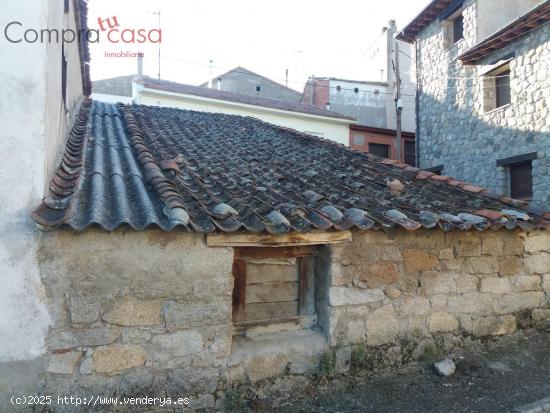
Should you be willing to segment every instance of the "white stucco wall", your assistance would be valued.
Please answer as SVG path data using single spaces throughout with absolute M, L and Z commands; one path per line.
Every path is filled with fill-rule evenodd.
M 156 91 L 141 88 L 134 84 L 134 98 L 137 104 L 170 107 L 199 111 L 230 114 L 255 117 L 263 121 L 309 133 L 347 145 L 349 144 L 349 125 L 353 121 L 318 116 L 286 111 L 281 111 L 249 105 L 235 104 L 233 102 L 219 101 L 189 95 L 173 94 L 168 92 Z
M 477 14 L 478 18 L 477 29 L 477 42 L 480 42 L 501 28 L 513 21 L 519 16 L 532 8 L 542 0 L 477 0 Z
M 2 277 L 2 287 L 0 291 L 0 361 L 27 360 L 44 353 L 44 339 L 51 321 L 38 268 L 37 259 L 38 232 L 31 218 L 31 213 L 40 203 L 49 177 L 58 161 L 66 135 L 74 104 L 78 101 L 82 93 L 77 44 L 69 45 L 67 53 L 69 57 L 67 98 L 69 114 L 65 115 L 61 95 L 61 44 L 45 46 L 41 43 L 9 43 L 3 35 L 4 27 L 11 21 L 20 21 L 24 28 L 62 28 L 72 20 L 74 28 L 74 16 L 64 16 L 62 2 L 54 0 L 47 1 L 33 0 L 26 2 L 23 8 L 19 0 L 6 0 L 2 2 L 0 17 L 0 52 L 2 59 L 0 66 L 3 96 L 0 102 L 0 140 L 3 146 L 0 156 L 0 180 L 2 187 L 0 194 L 0 273 Z
M 0 155 L 0 179 L 2 183 L 0 194 L 0 272 L 2 276 L 2 287 L 0 291 L 0 361 L 31 358 L 40 354 L 43 349 L 45 336 L 50 320 L 44 300 L 44 293 L 40 280 L 36 258 L 36 232 L 29 216 L 33 207 L 39 203 L 45 178 L 44 143 L 46 88 L 46 77 L 44 71 L 47 59 L 46 49 L 39 44 L 10 44 L 2 35 L 0 39 L 2 59 L 0 73 L 3 83 L 4 96 L 0 103 L 0 139 L 4 145 Z M 22 7 L 18 0 L 3 1 L 0 22 L 2 30 L 9 21 L 18 20 L 31 27 L 44 27 L 48 4 L 37 0 L 27 7 Z

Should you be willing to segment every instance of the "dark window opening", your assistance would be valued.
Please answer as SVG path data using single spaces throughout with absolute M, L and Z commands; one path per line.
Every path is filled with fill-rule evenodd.
M 368 152 L 375 155 L 385 158 L 389 158 L 390 150 L 390 145 L 381 144 L 373 143 L 369 143 L 369 147 Z
M 71 0 L 64 0 L 64 13 L 69 13 L 69 1 Z
M 257 85 L 259 86 L 256 86 L 256 91 L 259 92 L 261 91 L 261 86 Z
M 339 84 L 337 87 L 336 85 L 336 89 L 339 93 L 341 91 L 341 87 Z
M 355 87 L 354 90 L 355 93 L 358 93 L 359 92 L 359 88 L 357 87 Z
M 453 27 L 453 43 L 455 43 L 464 37 L 463 34 L 463 17 L 461 13 L 460 15 L 453 19 L 452 23 Z
M 409 165 L 414 166 L 416 165 L 415 142 L 411 141 L 410 141 L 405 141 L 404 146 L 404 159 L 405 163 Z
M 500 107 L 505 105 L 510 104 L 511 100 L 510 87 L 510 70 L 505 71 L 497 75 L 496 80 L 496 107 Z
M 526 200 L 530 200 L 532 197 L 532 165 L 531 161 L 528 161 L 509 166 L 510 188 L 510 196 L 515 199 Z

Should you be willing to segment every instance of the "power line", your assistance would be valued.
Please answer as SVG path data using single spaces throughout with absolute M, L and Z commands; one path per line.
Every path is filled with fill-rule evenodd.
M 194 65 L 203 66 L 210 66 L 203 63 L 196 62 L 190 61 L 186 59 L 177 58 L 172 56 L 161 56 L 161 58 L 179 61 L 190 64 Z M 226 72 L 230 71 L 251 77 L 256 77 L 256 75 L 236 69 L 233 70 L 216 66 L 212 66 L 212 67 L 220 70 Z M 327 86 L 318 84 L 316 87 L 319 88 L 339 90 L 348 91 L 354 91 L 355 93 L 355 88 L 349 88 L 334 86 Z M 359 92 L 368 93 L 372 93 L 376 95 L 380 94 L 385 95 L 394 95 L 392 93 L 362 89 L 357 88 Z M 299 84 L 302 85 L 302 82 L 288 80 L 289 83 Z M 270 80 L 279 81 L 284 81 L 278 78 L 270 78 Z M 408 95 L 404 94 L 401 96 L 409 96 L 414 97 L 414 95 Z M 306 85 L 310 81 L 306 81 Z M 364 83 L 364 80 L 359 82 Z M 284 82 L 286 82 L 285 78 Z
M 356 88 L 347 88 L 339 86 L 333 86 L 317 84 L 316 87 L 322 89 L 334 89 L 338 91 L 352 91 L 356 93 L 370 93 L 376 95 L 395 95 L 391 92 L 374 91 Z M 506 77 L 513 79 L 519 79 L 519 77 L 511 77 L 508 75 L 497 75 L 493 76 L 487 75 L 478 75 L 475 77 L 451 76 L 444 76 L 442 80 L 438 79 L 434 81 L 446 81 L 450 79 L 457 80 L 463 80 L 482 81 L 485 79 L 494 79 Z M 162 58 L 180 61 L 186 63 L 205 67 L 207 64 L 169 56 L 162 56 Z M 421 80 L 410 81 L 408 82 L 418 85 L 426 87 L 434 83 L 426 83 L 426 80 L 422 81 L 423 76 L 421 69 L 416 76 Z M 460 88 L 477 88 L 477 85 L 460 85 L 458 86 L 447 86 L 443 89 L 450 90 Z M 546 23 L 539 27 L 532 28 L 521 34 L 515 37 L 522 37 L 531 31 L 541 29 L 550 23 Z M 233 71 L 246 76 L 255 77 L 253 74 L 235 69 Z M 506 46 L 504 50 L 524 41 L 524 38 Z M 289 83 L 302 86 L 302 82 L 288 80 Z M 225 72 L 229 71 L 230 69 L 223 68 L 216 66 L 212 66 L 215 68 Z M 373 47 L 384 33 L 382 33 L 367 50 Z M 273 78 L 273 80 L 286 83 L 286 79 Z M 402 94 L 403 97 L 416 97 L 412 94 Z M 548 81 L 535 81 L 531 84 L 546 83 Z M 400 50 L 399 52 L 413 60 L 412 57 Z M 308 84 L 309 80 L 305 83 Z

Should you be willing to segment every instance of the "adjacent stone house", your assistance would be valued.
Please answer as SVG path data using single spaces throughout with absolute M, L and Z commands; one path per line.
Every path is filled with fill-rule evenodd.
M 548 1 L 526 0 L 509 0 L 505 1 L 479 0 L 454 1 L 450 0 L 434 0 L 398 35 L 399 39 L 415 44 L 418 84 L 417 148 L 420 167 L 456 177 L 514 197 L 529 200 L 532 206 L 546 209 L 550 208 L 550 125 L 549 121 L 550 77 L 550 32 L 549 27 L 550 5 Z
M 504 334 L 549 318 L 550 254 L 549 217 L 525 212 L 523 202 L 497 196 L 483 189 L 373 155 L 356 152 L 329 141 L 247 117 L 135 105 L 114 105 L 86 100 L 67 144 L 67 153 L 50 184 L 50 193 L 32 215 L 43 231 L 39 249 L 40 274 L 53 322 L 47 334 L 45 389 L 75 393 L 188 396 L 195 408 L 224 408 L 226 389 L 283 375 L 299 376 L 317 373 L 329 363 L 339 374 L 348 371 L 354 353 L 378 347 L 404 361 L 442 335 L 457 343 L 463 335 L 481 336 Z

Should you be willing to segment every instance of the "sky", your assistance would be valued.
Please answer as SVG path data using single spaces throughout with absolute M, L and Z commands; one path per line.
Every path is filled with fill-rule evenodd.
M 373 47 L 390 19 L 395 19 L 399 29 L 406 25 L 428 4 L 430 0 L 341 0 L 337 1 L 316 0 L 156 0 L 90 0 L 88 22 L 91 29 L 99 29 L 98 18 L 116 17 L 120 29 L 143 29 L 147 32 L 159 27 L 159 15 L 154 13 L 160 11 L 160 27 L 162 31 L 160 70 L 162 79 L 191 84 L 200 84 L 237 66 L 241 66 L 285 84 L 285 72 L 288 68 L 288 86 L 301 91 L 308 76 L 329 76 L 361 80 L 380 80 L 380 75 L 369 69 L 369 58 L 373 53 Z M 158 43 L 111 43 L 102 31 L 99 43 L 91 43 L 91 70 L 92 80 L 137 73 L 137 59 L 132 57 L 106 57 L 105 52 L 144 52 L 144 74 L 154 77 L 158 75 Z M 114 40 L 118 39 L 119 34 L 114 33 Z

